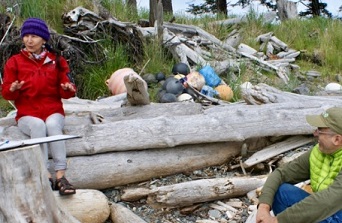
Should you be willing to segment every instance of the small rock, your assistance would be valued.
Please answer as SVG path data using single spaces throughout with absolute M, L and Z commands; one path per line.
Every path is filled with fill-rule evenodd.
M 166 77 L 164 73 L 160 72 L 156 74 L 155 79 L 159 82 L 166 79 Z
M 177 100 L 177 99 L 176 95 L 175 95 L 171 93 L 166 93 L 162 95 L 160 99 L 160 102 L 163 103 L 169 103 L 176 102 Z
M 318 71 L 310 70 L 312 71 L 307 71 L 306 75 L 308 76 L 315 77 L 320 77 L 321 75 Z
M 220 211 L 216 210 L 209 210 L 208 215 L 213 218 L 216 219 L 220 219 L 222 215 Z
M 184 93 L 182 94 L 177 97 L 177 101 L 182 102 L 188 101 L 189 102 L 194 102 L 193 98 L 190 94 Z
M 158 82 L 153 74 L 148 73 L 148 74 L 143 75 L 142 78 L 147 82 L 145 83 L 150 84 L 157 83 Z
M 330 83 L 326 85 L 325 90 L 326 91 L 340 91 L 342 90 L 342 86 L 338 83 Z
M 297 75 L 297 79 L 300 81 L 306 81 L 307 78 L 303 75 Z
M 292 92 L 297 94 L 304 95 L 309 95 L 310 91 L 308 87 L 304 84 L 301 84 L 301 85 L 292 90 Z

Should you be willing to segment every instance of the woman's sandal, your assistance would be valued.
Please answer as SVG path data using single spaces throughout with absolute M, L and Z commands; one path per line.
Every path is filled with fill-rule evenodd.
M 56 180 L 55 185 L 55 190 L 59 190 L 59 194 L 62 195 L 71 195 L 76 193 L 76 189 L 74 188 L 72 184 L 69 183 L 67 179 L 63 176 L 62 178 Z
M 53 191 L 55 186 L 54 183 L 53 178 L 49 178 L 50 185 L 52 189 Z

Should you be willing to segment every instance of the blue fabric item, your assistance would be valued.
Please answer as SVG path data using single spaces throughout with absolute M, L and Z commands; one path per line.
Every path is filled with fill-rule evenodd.
M 209 87 L 214 87 L 218 86 L 221 82 L 221 81 L 220 77 L 219 77 L 211 66 L 207 65 L 208 66 L 204 66 L 201 70 L 200 68 L 199 72 L 205 79 L 206 85 L 211 86 Z
M 201 93 L 207 96 L 212 97 L 213 97 L 219 94 L 218 92 L 211 87 L 207 85 L 204 85 L 201 90 Z
M 27 18 L 29 19 L 25 20 L 22 26 L 21 31 L 21 38 L 28 34 L 36 35 L 42 38 L 47 41 L 50 39 L 50 34 L 48 28 L 48 27 L 44 21 L 38 18 Z
M 300 201 L 310 195 L 310 194 L 303 190 L 291 184 L 285 183 L 278 188 L 278 189 L 275 195 L 274 200 L 272 205 L 272 209 L 275 215 L 279 214 L 287 208 L 290 207 L 296 203 Z M 324 220 L 319 223 L 341 223 L 342 221 L 342 211 L 338 211 L 338 212 Z

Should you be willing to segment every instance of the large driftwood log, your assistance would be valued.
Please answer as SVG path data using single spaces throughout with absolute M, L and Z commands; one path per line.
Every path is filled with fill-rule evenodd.
M 203 114 L 170 117 L 162 116 L 154 118 L 127 120 L 92 125 L 90 124 L 75 126 L 65 126 L 65 133 L 72 135 L 81 135 L 82 138 L 70 140 L 66 142 L 68 156 L 75 156 L 96 154 L 116 151 L 139 150 L 158 148 L 167 148 L 190 144 L 197 144 L 221 142 L 234 141 L 238 141 L 242 142 L 247 139 L 274 136 L 312 134 L 314 128 L 306 123 L 305 116 L 309 114 L 318 114 L 330 107 L 335 106 L 342 106 L 342 100 L 337 98 L 321 97 L 326 100 L 318 101 L 315 96 L 310 100 L 303 96 L 306 100 L 302 101 L 298 100 L 293 100 L 287 103 L 265 104 L 263 106 L 253 105 L 236 104 L 221 106 L 216 106 L 203 111 Z M 10 138 L 21 133 L 15 125 L 2 130 L 2 138 Z M 282 95 L 274 94 L 273 99 L 280 99 Z M 260 126 L 264 126 L 261 132 Z M 300 100 L 300 95 L 296 97 Z
M 6 223 L 19 222 L 17 223 L 38 222 L 65 222 L 74 223 L 79 222 L 58 203 L 53 195 L 44 163 L 39 146 L 30 146 L 21 148 L 10 150 L 0 152 L 0 222 Z M 71 200 L 71 196 L 65 199 Z
M 120 204 L 112 203 L 111 204 L 111 215 L 110 217 L 113 223 L 146 223 L 146 221 L 145 221 L 135 214 L 129 209 Z
M 159 187 L 151 190 L 151 192 L 148 196 L 147 202 L 152 206 L 156 208 L 169 207 L 176 207 L 189 206 L 198 203 L 216 200 L 231 198 L 241 196 L 263 185 L 267 177 L 234 177 L 232 178 L 221 178 L 197 180 L 193 181 L 187 182 L 171 185 Z
M 283 103 L 294 102 L 292 103 L 298 102 L 302 103 L 304 106 L 306 105 L 318 103 L 316 104 L 322 104 L 323 101 L 328 107 L 330 102 L 330 106 L 342 106 L 342 97 L 338 96 L 334 97 L 335 96 L 310 96 L 295 94 L 296 93 L 285 92 L 270 86 L 266 84 L 260 83 L 260 84 L 252 86 L 248 88 L 242 88 L 241 91 L 243 99 L 249 104 L 257 105 L 271 103 Z
M 82 190 L 78 189 L 76 194 L 71 197 L 60 196 L 56 190 L 54 193 L 54 195 L 57 201 L 62 206 L 73 216 L 78 220 L 83 223 L 103 223 L 109 218 L 110 214 L 110 208 L 108 202 L 108 198 L 101 192 L 97 190 Z
M 186 172 L 210 166 L 221 165 L 240 153 L 241 143 L 230 142 L 232 143 L 218 143 L 180 146 L 176 148 L 160 149 L 141 151 L 130 151 L 111 153 L 89 156 L 84 156 L 72 157 L 68 159 L 68 169 L 67 173 L 70 180 L 77 188 L 102 189 L 110 188 L 116 186 L 145 181 L 155 177 L 165 176 L 183 172 Z

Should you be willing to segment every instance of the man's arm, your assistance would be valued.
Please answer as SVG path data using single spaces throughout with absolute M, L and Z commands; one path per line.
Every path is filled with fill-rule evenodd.
M 284 183 L 288 183 L 295 184 L 310 179 L 310 174 L 309 159 L 311 151 L 308 151 L 296 159 L 287 164 L 282 167 L 277 168 L 276 170 L 269 175 L 263 187 L 262 192 L 259 198 L 259 203 L 264 203 L 272 206 L 274 196 L 280 185 Z

